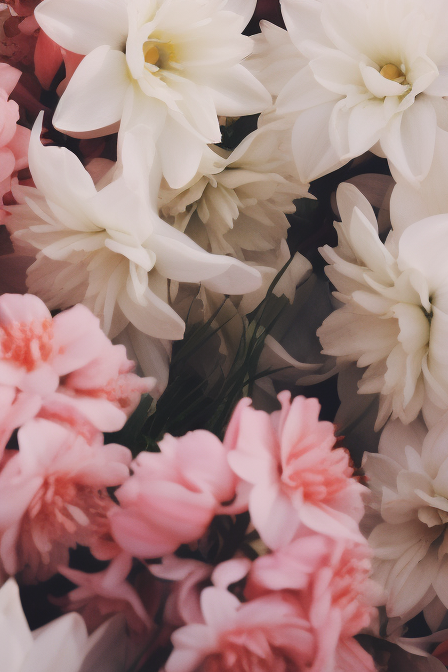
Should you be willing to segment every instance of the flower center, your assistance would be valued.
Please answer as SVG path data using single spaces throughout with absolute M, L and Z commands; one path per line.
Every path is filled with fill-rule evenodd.
M 153 36 L 150 37 L 153 39 L 146 41 L 143 45 L 143 51 L 145 63 L 148 69 L 154 74 L 159 70 L 166 70 L 171 67 L 179 68 L 179 64 L 175 63 L 175 56 L 174 49 L 171 43 L 160 40 Z
M 404 74 L 400 68 L 394 64 L 388 63 L 381 68 L 380 73 L 383 77 L 389 80 L 394 81 L 401 84 L 404 82 L 405 78 Z

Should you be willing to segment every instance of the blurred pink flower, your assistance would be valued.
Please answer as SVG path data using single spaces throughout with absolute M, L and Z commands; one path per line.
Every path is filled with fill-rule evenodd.
M 131 466 L 133 474 L 115 494 L 121 506 L 111 514 L 111 525 L 114 537 L 124 550 L 139 558 L 154 558 L 174 552 L 180 545 L 198 540 L 206 531 L 213 517 L 224 510 L 230 513 L 236 513 L 232 505 L 223 508 L 221 504 L 229 503 L 234 499 L 237 480 L 227 462 L 227 450 L 216 436 L 204 430 L 196 430 L 178 438 L 167 434 L 159 444 L 161 453 L 140 453 Z
M 5 465 L 0 473 L 0 559 L 9 575 L 24 570 L 25 580 L 45 580 L 57 571 L 58 565 L 68 565 L 68 549 L 78 544 L 89 546 L 94 556 L 100 559 L 111 559 L 120 551 L 111 537 L 108 514 L 115 506 L 105 488 L 120 485 L 128 478 L 131 453 L 127 448 L 116 444 L 103 445 L 101 433 L 97 433 L 94 441 L 90 444 L 81 436 L 58 424 L 39 418 L 28 422 L 18 430 L 19 451 L 6 451 Z
M 175 631 L 171 637 L 175 648 L 165 666 L 166 672 L 245 672 L 249 670 L 264 672 L 304 672 L 312 669 L 315 645 L 310 625 L 296 600 L 285 593 L 270 594 L 243 604 L 231 593 L 221 588 L 207 587 L 201 592 L 202 623 L 189 624 Z
M 317 400 L 297 396 L 291 404 L 289 391 L 278 394 L 283 409 L 270 414 L 251 408 L 249 399 L 242 399 L 235 410 L 226 433 L 224 443 L 230 450 L 228 460 L 235 473 L 252 486 L 249 497 L 249 509 L 253 524 L 268 547 L 276 549 L 288 544 L 294 537 L 301 523 L 314 530 L 334 537 L 359 538 L 358 523 L 364 512 L 362 493 L 367 490 L 353 478 L 348 453 L 342 448 L 333 448 L 336 440 L 332 423 L 318 421 L 320 406 Z
M 105 570 L 94 573 L 87 573 L 62 566 L 57 568 L 60 573 L 78 586 L 65 597 L 51 600 L 62 606 L 64 612 L 76 611 L 82 615 L 87 626 L 88 632 L 92 632 L 113 614 L 122 613 L 125 617 L 130 631 L 136 635 L 142 635 L 147 636 L 149 631 L 154 628 L 153 622 L 145 608 L 135 588 L 126 580 L 132 568 L 133 558 L 125 553 L 119 553 Z
M 53 317 L 39 297 L 28 294 L 24 295 L 4 294 L 0 299 L 0 452 L 4 448 L 13 430 L 39 413 L 43 417 L 66 422 L 90 438 L 97 431 L 116 431 L 122 428 L 127 418 L 138 405 L 142 393 L 150 391 L 156 382 L 151 378 L 140 378 L 129 371 L 135 365 L 127 359 L 124 345 L 112 345 L 99 326 L 99 320 L 84 306 L 78 305 Z
M 28 165 L 28 149 L 30 134 L 30 130 L 17 124 L 19 117 L 19 106 L 14 100 L 8 100 L 22 73 L 17 69 L 5 63 L 0 63 L 0 203 L 3 202 L 4 194 L 10 191 L 12 174 Z M 0 209 L 0 224 L 6 217 L 6 213 Z
M 316 641 L 316 651 L 314 664 L 318 670 L 356 670 L 359 663 L 359 670 L 374 670 L 370 657 L 352 638 L 364 628 L 368 627 L 375 612 L 373 606 L 381 602 L 382 590 L 369 579 L 371 568 L 371 551 L 366 541 L 361 538 L 359 542 L 348 540 L 335 540 L 319 534 L 307 533 L 280 550 L 256 559 L 252 564 L 245 590 L 245 596 L 250 600 L 275 591 L 286 591 L 296 597 L 307 616 Z

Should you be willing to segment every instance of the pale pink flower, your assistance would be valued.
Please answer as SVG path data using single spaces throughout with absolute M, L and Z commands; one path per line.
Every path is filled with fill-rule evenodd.
M 26 580 L 44 580 L 56 572 L 58 565 L 68 565 L 68 549 L 78 544 L 89 546 L 94 556 L 100 559 L 111 559 L 120 551 L 111 537 L 108 514 L 116 506 L 107 494 L 107 488 L 120 485 L 128 478 L 131 453 L 127 448 L 116 444 L 103 445 L 101 433 L 97 433 L 94 441 L 90 444 L 81 436 L 61 425 L 39 418 L 30 421 L 18 430 L 19 451 L 5 451 L 8 458 L 0 474 L 0 558 L 7 572 L 12 575 L 23 569 Z
M 235 496 L 237 479 L 227 463 L 227 450 L 216 436 L 204 430 L 195 430 L 178 439 L 168 434 L 159 443 L 160 453 L 140 453 L 131 466 L 133 474 L 115 494 L 121 505 L 111 516 L 111 526 L 115 539 L 124 550 L 139 558 L 154 558 L 174 552 L 180 545 L 198 540 L 206 531 L 214 516 L 222 512 L 235 513 L 234 507 L 220 505 L 231 502 Z
M 89 632 L 92 632 L 113 614 L 122 613 L 125 617 L 130 631 L 137 635 L 146 635 L 154 628 L 154 624 L 134 587 L 126 580 L 132 568 L 133 558 L 125 553 L 119 553 L 105 570 L 94 573 L 87 573 L 62 566 L 58 567 L 58 571 L 72 582 L 78 586 L 65 597 L 51 600 L 62 606 L 64 612 L 76 611 L 82 615 Z
M 332 423 L 318 421 L 320 406 L 317 400 L 297 396 L 291 404 L 289 391 L 278 394 L 283 409 L 270 414 L 251 408 L 249 399 L 241 400 L 232 417 L 223 442 L 230 449 L 228 460 L 235 473 L 250 485 L 249 508 L 253 524 L 268 547 L 276 549 L 288 544 L 294 537 L 301 523 L 314 530 L 334 537 L 359 538 L 358 523 L 364 513 L 362 494 L 365 488 L 351 477 L 353 472 L 347 451 L 342 448 L 333 448 L 336 440 Z
M 99 326 L 99 321 L 85 306 L 78 305 L 52 318 L 44 303 L 34 295 L 4 294 L 0 298 L 0 450 L 2 451 L 13 430 L 39 413 L 43 417 L 61 420 L 76 427 L 89 437 L 97 431 L 116 431 L 122 428 L 127 418 L 138 405 L 142 392 L 150 392 L 156 382 L 151 378 L 141 378 L 129 372 L 133 365 L 128 359 L 123 345 L 112 345 Z
M 369 579 L 371 571 L 371 551 L 366 541 L 361 538 L 359 542 L 348 540 L 335 540 L 319 534 L 307 533 L 286 547 L 257 559 L 252 564 L 245 590 L 245 596 L 250 600 L 275 591 L 288 591 L 296 597 L 307 616 L 316 640 L 315 669 L 327 670 L 338 669 L 346 671 L 356 669 L 355 661 L 364 660 L 366 666 L 359 669 L 372 669 L 370 658 L 352 638 L 364 628 L 368 627 L 375 612 L 372 606 L 382 600 L 382 590 Z M 339 657 L 347 662 L 352 659 L 353 665 L 336 665 Z
M 314 668 L 315 641 L 310 624 L 295 598 L 285 593 L 272 593 L 243 604 L 231 593 L 221 588 L 207 587 L 201 592 L 201 603 L 203 622 L 190 624 L 176 630 L 171 637 L 175 648 L 165 666 L 166 672 L 257 672 L 302 672 L 309 671 L 324 672 L 323 668 Z
M 0 203 L 2 203 L 4 194 L 10 190 L 12 174 L 28 165 L 28 149 L 30 134 L 29 129 L 16 124 L 19 118 L 19 106 L 14 100 L 7 100 L 15 87 L 21 75 L 21 71 L 5 63 L 0 63 Z M 0 223 L 5 219 L 6 213 L 0 209 Z
M 164 622 L 176 627 L 193 622 L 201 622 L 200 592 L 209 582 L 214 566 L 192 559 L 182 559 L 174 555 L 168 555 L 163 558 L 161 563 L 148 565 L 151 574 L 161 579 L 172 581 L 170 592 L 165 605 L 163 617 Z

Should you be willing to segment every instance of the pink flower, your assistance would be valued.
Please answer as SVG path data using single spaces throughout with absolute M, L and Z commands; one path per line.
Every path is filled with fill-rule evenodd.
M 316 648 L 313 670 L 340 670 L 345 672 L 361 670 L 375 670 L 370 657 L 352 637 L 369 625 L 374 614 L 373 604 L 378 604 L 382 595 L 380 589 L 368 579 L 371 572 L 371 551 L 366 541 L 336 540 L 319 534 L 307 533 L 280 550 L 256 559 L 252 564 L 245 590 L 245 596 L 250 600 L 275 591 L 286 591 L 297 599 L 306 615 L 315 638 Z
M 81 436 L 62 426 L 43 419 L 35 419 L 22 426 L 18 432 L 19 451 L 6 451 L 7 461 L 0 474 L 0 558 L 7 572 L 12 575 L 24 569 L 27 580 L 44 580 L 56 572 L 58 565 L 68 565 L 68 549 L 78 544 L 89 546 L 93 554 L 100 559 L 110 559 L 120 551 L 111 537 L 108 514 L 115 506 L 105 488 L 120 485 L 128 478 L 131 455 L 129 449 L 116 444 L 103 445 L 101 434 L 97 433 L 94 441 L 90 444 Z
M 249 506 L 252 522 L 268 547 L 276 549 L 288 544 L 294 537 L 301 523 L 314 530 L 331 536 L 357 539 L 360 534 L 357 525 L 363 514 L 362 492 L 368 490 L 351 477 L 353 472 L 350 466 L 348 453 L 342 448 L 333 448 L 335 441 L 333 424 L 318 421 L 320 407 L 317 400 L 296 396 L 291 405 L 289 392 L 283 392 L 278 395 L 283 410 L 270 414 L 250 408 L 250 399 L 241 399 L 232 417 L 224 441 L 230 452 L 228 457 L 230 465 L 236 474 L 250 485 Z
M 259 558 L 252 563 L 246 558 L 236 558 L 218 565 L 211 576 L 214 586 L 203 590 L 200 598 L 201 614 L 173 634 L 172 639 L 175 648 L 166 666 L 166 672 L 271 672 L 375 672 L 373 660 L 352 637 L 369 624 L 373 613 L 372 596 L 376 597 L 369 580 L 371 554 L 367 542 L 337 541 L 319 534 L 308 533 L 281 550 Z M 247 581 L 244 596 L 247 601 L 242 603 L 226 590 L 229 584 L 237 583 L 247 575 Z
M 231 593 L 221 588 L 207 587 L 201 592 L 202 623 L 189 624 L 175 631 L 171 637 L 175 648 L 165 666 L 166 672 L 281 672 L 303 672 L 311 670 L 315 649 L 315 644 L 310 625 L 295 599 L 284 593 L 270 594 L 243 604 Z
M 237 480 L 227 462 L 227 451 L 221 442 L 212 433 L 198 429 L 178 439 L 167 434 L 159 444 L 161 453 L 140 453 L 131 466 L 133 474 L 115 494 L 122 507 L 111 514 L 111 525 L 115 539 L 122 548 L 136 557 L 145 558 L 154 558 L 174 552 L 180 545 L 198 540 L 205 532 L 214 516 L 223 510 L 235 514 L 232 505 L 223 509 L 222 505 L 234 499 Z
M 78 305 L 52 318 L 44 303 L 34 295 L 4 294 L 0 299 L 0 452 L 4 448 L 13 430 L 39 413 L 43 417 L 60 420 L 72 425 L 89 437 L 97 431 L 116 431 L 122 428 L 127 418 L 138 405 L 142 393 L 150 391 L 156 382 L 151 378 L 140 378 L 129 371 L 134 365 L 128 360 L 123 345 L 113 345 L 100 329 L 98 319 L 84 306 Z
M 15 101 L 8 100 L 9 96 L 16 85 L 22 73 L 17 69 L 5 63 L 0 63 L 0 203 L 6 192 L 10 191 L 12 174 L 28 165 L 28 149 L 30 130 L 17 124 L 19 117 L 19 107 Z M 7 214 L 0 210 L 0 221 L 1 223 Z
M 127 621 L 129 628 L 134 634 L 147 636 L 154 627 L 153 622 L 145 608 L 137 592 L 126 579 L 132 568 L 132 557 L 125 553 L 121 553 L 115 557 L 105 570 L 94 573 L 86 573 L 66 567 L 57 567 L 60 573 L 78 586 L 65 597 L 51 600 L 63 607 L 63 612 L 78 611 L 83 617 L 89 632 L 92 632 L 113 614 L 123 613 Z M 152 600 L 154 604 L 156 612 L 158 601 Z

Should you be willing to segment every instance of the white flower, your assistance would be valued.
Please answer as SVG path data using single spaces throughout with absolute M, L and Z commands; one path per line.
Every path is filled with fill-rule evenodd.
M 260 21 L 261 33 L 252 36 L 255 44 L 252 54 L 247 58 L 246 66 L 267 89 L 275 99 L 282 89 L 297 72 L 307 64 L 307 60 L 297 49 L 292 41 L 288 31 L 267 21 Z
M 181 187 L 195 175 L 205 144 L 220 142 L 220 132 L 217 115 L 236 116 L 260 112 L 272 103 L 267 91 L 240 62 L 252 51 L 252 40 L 241 33 L 253 12 L 256 0 L 246 0 L 236 13 L 237 3 L 220 0 L 120 0 L 44 0 L 37 9 L 35 16 L 42 29 L 58 44 L 64 48 L 86 56 L 77 69 L 60 101 L 53 120 L 55 127 L 77 137 L 105 135 L 118 128 L 119 120 L 127 129 L 139 123 L 149 126 L 157 139 L 164 174 L 171 187 Z
M 355 187 L 344 183 L 338 189 L 337 200 L 342 223 L 335 223 L 340 244 L 334 249 L 326 246 L 320 250 L 329 265 L 325 271 L 337 290 L 335 295 L 344 305 L 329 316 L 317 332 L 325 354 L 334 355 L 342 362 L 356 361 L 359 367 L 367 367 L 359 385 L 359 392 L 365 394 L 380 393 L 380 405 L 376 428 L 381 427 L 390 415 L 407 423 L 415 419 L 427 400 L 444 410 L 448 409 L 448 353 L 446 345 L 448 337 L 448 267 L 446 261 L 448 253 L 448 214 L 435 216 L 413 223 L 404 230 L 397 242 L 392 231 L 384 245 L 378 236 L 377 225 L 371 206 Z
M 290 79 L 277 99 L 278 113 L 296 113 L 293 135 L 293 151 L 302 181 L 309 181 L 329 172 L 370 149 L 386 157 L 407 180 L 414 183 L 424 178 L 430 167 L 433 155 L 437 125 L 443 125 L 448 111 L 448 103 L 444 98 L 448 93 L 448 42 L 446 38 L 448 27 L 448 7 L 445 0 L 282 0 L 283 17 L 293 42 L 309 62 Z
M 0 669 L 4 672 L 77 672 L 97 672 L 101 661 L 101 669 L 110 672 L 122 672 L 126 664 L 126 646 L 125 621 L 120 617 L 116 617 L 106 622 L 89 637 L 85 623 L 80 615 L 73 613 L 62 616 L 39 629 L 31 632 L 22 609 L 18 587 L 14 579 L 9 579 L 0 590 Z
M 148 158 L 140 143 L 141 129 L 126 134 L 123 145 L 123 173 L 118 179 L 97 190 L 90 176 L 75 155 L 63 148 L 45 147 L 39 141 L 41 122 L 34 127 L 30 144 L 29 165 L 37 188 L 18 188 L 14 194 L 23 205 L 11 206 L 8 226 L 18 247 L 25 245 L 37 252 L 36 260 L 28 271 L 27 283 L 31 292 L 38 295 L 51 308 L 65 308 L 76 303 L 84 303 L 101 319 L 104 331 L 113 337 L 131 323 L 140 331 L 157 338 L 178 339 L 183 337 L 185 323 L 168 304 L 168 279 L 196 283 L 202 282 L 213 290 L 225 293 L 243 293 L 253 291 L 261 285 L 261 277 L 257 270 L 229 257 L 207 253 L 186 236 L 158 218 L 155 205 L 149 201 L 146 165 Z M 158 187 L 157 170 L 150 173 L 157 186 L 151 185 L 150 192 L 155 194 Z
M 178 229 L 186 232 L 201 246 L 215 253 L 228 254 L 244 260 L 243 250 L 260 252 L 278 248 L 281 240 L 285 240 L 289 223 L 284 213 L 296 212 L 293 200 L 308 195 L 308 186 L 300 183 L 290 156 L 288 135 L 278 123 L 271 123 L 249 134 L 232 152 L 216 147 L 206 147 L 199 171 L 193 179 L 181 189 L 161 188 L 159 204 L 164 217 Z
M 373 496 L 371 506 L 379 516 L 380 523 L 374 528 L 369 537 L 369 542 L 375 553 L 373 578 L 383 586 L 387 594 L 387 612 L 390 617 L 402 617 L 404 621 L 412 617 L 432 602 L 437 595 L 446 609 L 448 604 L 448 416 L 447 414 L 428 433 L 423 422 L 418 420 L 406 426 L 399 421 L 390 421 L 382 432 L 378 454 L 365 453 L 363 464 Z

